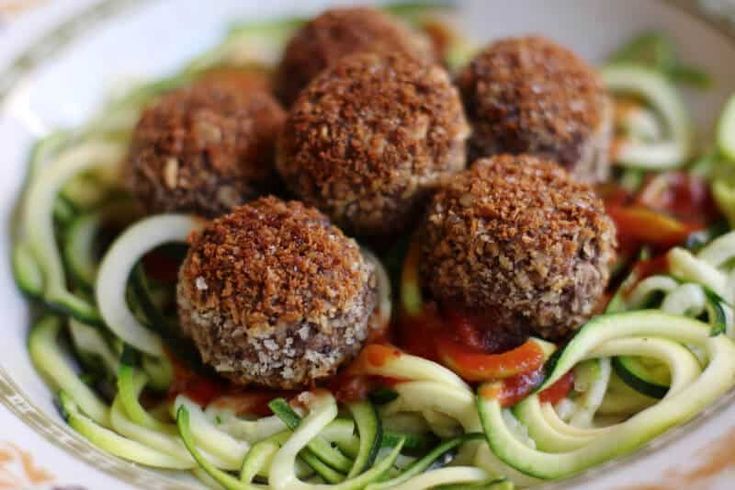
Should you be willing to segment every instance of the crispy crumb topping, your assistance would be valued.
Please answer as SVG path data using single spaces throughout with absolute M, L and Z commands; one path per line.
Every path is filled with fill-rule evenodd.
M 504 39 L 490 45 L 474 58 L 458 77 L 457 82 L 463 97 L 467 113 L 474 129 L 470 144 L 475 155 L 479 157 L 500 153 L 531 153 L 551 158 L 568 167 L 573 166 L 580 158 L 585 143 L 603 122 L 607 94 L 601 79 L 591 67 L 569 50 L 543 37 L 532 36 Z
M 416 213 L 428 190 L 442 178 L 463 168 L 465 163 L 465 139 L 469 132 L 457 91 L 451 84 L 447 72 L 437 65 L 428 65 L 402 55 L 357 54 L 346 57 L 316 78 L 302 93 L 289 114 L 279 144 L 277 167 L 291 189 L 307 202 L 322 209 L 339 225 L 355 233 L 367 235 L 388 233 L 402 229 Z
M 475 162 L 472 168 L 456 176 L 438 191 L 431 204 L 424 228 L 421 271 L 424 285 L 441 302 L 487 313 L 498 322 L 510 328 L 520 328 L 553 338 L 562 337 L 589 317 L 607 282 L 616 244 L 614 224 L 605 213 L 602 202 L 588 185 L 576 182 L 558 165 L 529 156 L 502 155 Z
M 306 85 L 323 70 L 347 55 L 367 51 L 381 53 L 401 53 L 428 61 L 433 61 L 433 52 L 429 40 L 400 21 L 377 9 L 364 7 L 333 8 L 324 12 L 299 29 L 286 46 L 276 77 L 276 92 L 287 105 L 291 104 Z
M 251 330 L 266 332 L 282 324 L 290 324 L 303 321 L 314 322 L 328 332 L 330 326 L 322 320 L 336 315 L 353 303 L 363 290 L 365 279 L 362 256 L 356 243 L 330 224 L 323 214 L 298 202 L 284 202 L 272 197 L 266 197 L 237 208 L 233 212 L 215 220 L 191 240 L 191 249 L 181 272 L 181 279 L 195 283 L 195 304 L 199 307 L 225 312 L 232 321 Z
M 275 139 L 286 116 L 276 101 L 247 77 L 229 73 L 211 77 L 165 95 L 144 110 L 132 137 L 128 169 L 128 186 L 149 212 L 187 211 L 212 217 L 221 214 L 269 189 L 274 177 L 273 161 Z
M 297 202 L 285 202 L 268 196 L 238 208 L 231 213 L 213 221 L 204 230 L 192 237 L 190 250 L 179 272 L 177 300 L 182 329 L 193 338 L 204 362 L 235 382 L 289 389 L 309 387 L 317 380 L 332 375 L 342 365 L 357 355 L 370 330 L 369 320 L 377 302 L 377 287 L 374 265 L 364 260 L 355 242 L 347 238 L 318 211 Z

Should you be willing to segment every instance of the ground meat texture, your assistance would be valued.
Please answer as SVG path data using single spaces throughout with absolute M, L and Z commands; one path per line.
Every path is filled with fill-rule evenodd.
M 261 83 L 258 77 L 240 77 L 233 73 L 209 77 L 191 86 L 174 91 L 164 96 L 145 109 L 134 131 L 126 170 L 128 187 L 149 213 L 172 212 L 192 212 L 209 217 L 217 216 L 261 194 L 271 191 L 277 178 L 273 165 L 275 140 L 285 118 L 285 113 L 272 96 L 256 87 Z
M 430 65 L 402 55 L 383 55 L 364 53 L 346 57 L 312 81 L 292 107 L 278 145 L 277 168 L 290 189 L 303 200 L 327 213 L 335 223 L 347 231 L 362 236 L 385 236 L 403 231 L 419 213 L 431 189 L 444 178 L 463 169 L 465 165 L 465 141 L 469 131 L 458 94 L 444 69 L 436 65 Z
M 213 221 L 191 239 L 191 246 L 180 270 L 177 295 L 180 321 L 184 332 L 193 339 L 204 361 L 224 376 L 239 384 L 255 384 L 274 388 L 291 389 L 308 387 L 317 380 L 329 376 L 358 353 L 368 334 L 370 317 L 376 305 L 377 289 L 374 266 L 364 259 L 356 243 L 348 238 L 321 213 L 298 202 L 286 202 L 267 196 L 237 208 L 232 212 Z
M 362 7 L 337 8 L 326 11 L 299 29 L 286 46 L 283 58 L 277 71 L 275 79 L 276 92 L 284 103 L 289 105 L 295 100 L 299 93 L 314 77 L 346 55 L 367 51 L 382 53 L 402 53 L 428 61 L 433 61 L 434 57 L 433 47 L 428 37 L 412 29 L 399 20 L 375 9 Z
M 513 335 L 536 334 L 551 340 L 561 340 L 591 317 L 603 294 L 609 277 L 609 269 L 614 259 L 616 243 L 614 224 L 605 213 L 603 204 L 588 185 L 575 181 L 557 164 L 530 156 L 501 155 L 492 158 L 479 160 L 468 170 L 456 176 L 434 195 L 422 231 L 421 277 L 424 287 L 438 303 L 482 314 L 488 326 Z
M 473 131 L 470 141 L 470 156 L 475 158 L 502 153 L 529 153 L 556 161 L 564 166 L 579 180 L 590 182 L 604 181 L 609 173 L 609 150 L 612 133 L 612 104 L 601 79 L 592 68 L 570 51 L 549 40 L 540 37 L 507 38 L 492 44 L 479 53 L 459 75 L 457 81 Z

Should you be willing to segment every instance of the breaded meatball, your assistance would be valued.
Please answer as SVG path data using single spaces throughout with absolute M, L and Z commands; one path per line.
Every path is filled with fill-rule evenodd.
M 358 353 L 369 332 L 369 321 L 376 304 L 377 290 L 374 265 L 363 257 L 357 244 L 332 225 L 322 213 L 295 201 L 285 202 L 272 197 L 265 197 L 244 205 L 213 221 L 191 239 L 191 246 L 179 273 L 177 296 L 180 321 L 184 332 L 192 337 L 205 363 L 236 383 L 291 389 L 307 387 L 317 380 L 329 376 Z
M 473 131 L 470 141 L 470 152 L 472 159 L 502 153 L 520 154 L 527 153 L 554 160 L 569 170 L 575 178 L 589 183 L 605 180 L 609 172 L 609 149 L 612 133 L 612 104 L 601 79 L 592 68 L 570 51 L 549 40 L 539 37 L 506 38 L 490 45 L 477 55 L 459 75 L 457 81 Z
M 420 211 L 430 190 L 442 179 L 465 168 L 465 140 L 469 131 L 458 94 L 444 69 L 401 55 L 383 55 L 363 53 L 346 57 L 312 81 L 292 107 L 278 144 L 277 167 L 288 187 L 304 201 L 321 209 L 338 225 L 348 232 L 363 236 L 383 236 L 402 231 Z
M 375 9 L 363 7 L 329 9 L 300 28 L 286 46 L 283 58 L 277 71 L 275 79 L 275 91 L 285 104 L 289 105 L 295 100 L 299 93 L 314 77 L 346 55 L 368 51 L 379 53 L 401 53 L 427 61 L 433 61 L 434 57 L 431 41 L 424 35 L 413 30 L 401 21 Z
M 616 239 L 614 224 L 606 214 L 602 202 L 588 185 L 575 181 L 560 165 L 531 156 L 501 155 L 478 161 L 468 170 L 456 176 L 435 194 L 422 231 L 421 277 L 423 285 L 440 304 L 479 314 L 486 319 L 486 327 L 516 336 L 534 333 L 550 340 L 564 339 L 590 317 L 604 292 L 615 255 Z
M 212 77 L 165 95 L 145 109 L 134 131 L 126 170 L 128 187 L 148 213 L 173 212 L 192 212 L 208 217 L 220 215 L 247 201 L 272 190 L 276 176 L 273 164 L 275 141 L 286 115 L 272 96 L 256 88 L 258 79 L 238 78 L 230 74 L 226 77 Z

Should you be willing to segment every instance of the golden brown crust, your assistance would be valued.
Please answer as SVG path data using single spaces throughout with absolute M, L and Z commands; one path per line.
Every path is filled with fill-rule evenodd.
M 502 153 L 530 153 L 557 161 L 572 171 L 585 156 L 585 150 L 595 138 L 606 139 L 605 127 L 609 118 L 606 108 L 607 96 L 602 80 L 593 69 L 571 51 L 545 38 L 532 36 L 504 39 L 490 45 L 475 57 L 457 78 L 468 116 L 473 125 L 473 134 L 470 141 L 473 158 Z M 591 176 L 579 175 L 583 180 L 594 180 L 605 172 L 592 165 Z
M 456 176 L 436 193 L 429 210 L 422 236 L 422 279 L 425 286 L 439 302 L 484 313 L 496 321 L 496 327 L 535 333 L 557 340 L 579 326 L 590 316 L 607 283 L 616 245 L 614 225 L 606 214 L 602 203 L 589 186 L 576 182 L 559 165 L 530 156 L 501 155 L 475 162 L 472 168 Z
M 276 92 L 286 105 L 293 103 L 302 89 L 323 70 L 333 64 L 346 55 L 366 51 L 381 53 L 402 53 L 428 61 L 433 61 L 433 53 L 430 41 L 398 20 L 377 9 L 362 7 L 329 9 L 309 22 L 296 33 L 286 46 L 283 58 L 276 74 L 275 86 Z
M 268 329 L 280 323 L 291 323 L 303 320 L 316 321 L 348 306 L 362 289 L 362 271 L 359 266 L 363 261 L 357 244 L 343 235 L 323 214 L 296 201 L 284 202 L 272 197 L 264 197 L 240 207 L 213 221 L 191 240 L 191 249 L 181 274 L 184 281 L 205 283 L 207 288 L 199 288 L 195 304 L 201 307 L 226 311 L 235 322 L 251 329 Z
M 285 118 L 284 112 L 275 100 L 264 91 L 247 89 L 257 84 L 231 74 L 226 77 L 213 77 L 167 94 L 145 109 L 135 129 L 132 140 L 127 171 L 128 187 L 150 213 L 177 211 L 193 212 L 211 217 L 224 213 L 233 207 L 271 189 L 274 178 L 273 160 L 275 140 Z
M 279 142 L 277 168 L 291 190 L 308 203 L 319 207 L 344 229 L 360 235 L 384 235 L 401 231 L 418 212 L 429 190 L 443 178 L 465 167 L 465 141 L 468 131 L 460 100 L 445 71 L 440 66 L 424 64 L 406 56 L 363 53 L 346 57 L 312 81 L 292 107 Z
M 231 213 L 216 219 L 192 238 L 190 249 L 179 273 L 178 300 L 182 328 L 193 338 L 204 360 L 224 375 L 240 383 L 252 382 L 272 387 L 291 388 L 307 386 L 316 379 L 333 374 L 339 366 L 356 355 L 368 334 L 370 317 L 376 302 L 376 285 L 373 267 L 364 260 L 356 243 L 331 224 L 323 214 L 298 202 L 284 202 L 272 197 L 266 197 L 237 208 Z

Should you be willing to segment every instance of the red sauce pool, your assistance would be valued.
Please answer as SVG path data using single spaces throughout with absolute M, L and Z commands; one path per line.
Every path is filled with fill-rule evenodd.
M 572 388 L 574 383 L 573 371 L 569 371 L 553 384 L 544 390 L 539 395 L 539 397 L 542 402 L 548 402 L 554 404 L 560 401 L 568 395 Z
M 193 371 L 169 354 L 174 370 L 174 379 L 167 395 L 171 399 L 182 394 L 203 407 L 213 404 L 220 407 L 230 409 L 239 415 L 268 416 L 272 413 L 267 404 L 272 400 L 279 397 L 290 398 L 294 396 L 299 392 L 293 391 L 238 386 L 224 378 L 214 375 L 201 374 Z

